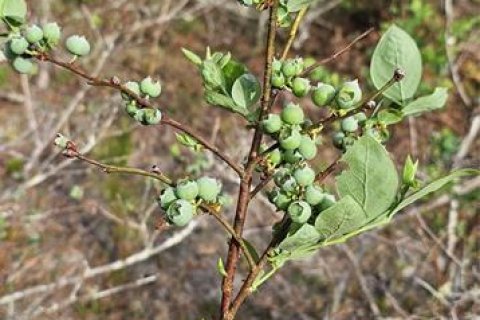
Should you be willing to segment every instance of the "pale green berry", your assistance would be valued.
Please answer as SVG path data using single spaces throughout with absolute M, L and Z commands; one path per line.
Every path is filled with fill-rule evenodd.
M 132 81 L 128 81 L 130 82 L 126 82 L 124 86 L 132 92 L 138 96 L 139 94 L 140 96 L 140 86 L 138 82 Z M 128 93 L 122 92 L 122 98 L 125 100 L 130 100 L 131 98 Z
M 189 202 L 181 199 L 173 202 L 168 208 L 166 214 L 168 221 L 173 224 L 177 226 L 182 227 L 188 224 L 192 220 L 195 210 L 194 206 Z
M 17 55 L 21 55 L 24 54 L 27 49 L 28 49 L 29 45 L 28 41 L 23 37 L 18 37 L 20 38 L 15 38 L 10 41 L 9 46 L 10 50 Z
M 291 103 L 289 103 L 283 109 L 281 114 L 281 118 L 285 123 L 293 125 L 298 125 L 304 122 L 304 113 L 302 109 L 299 105 Z
M 271 134 L 278 132 L 281 128 L 283 124 L 280 116 L 276 114 L 269 114 L 267 118 L 262 121 L 264 131 Z
M 283 154 L 283 158 L 285 161 L 286 162 L 290 164 L 295 164 L 305 159 L 303 157 L 298 150 L 285 150 Z
M 354 117 L 358 122 L 359 124 L 364 125 L 367 120 L 368 119 L 365 113 L 364 112 L 360 112 L 356 114 L 355 113 Z
M 61 36 L 61 29 L 58 25 L 58 24 L 54 22 L 46 23 L 43 27 L 43 36 L 46 40 L 49 45 L 53 46 L 57 45 L 60 40 Z
M 157 199 L 159 203 L 161 208 L 165 210 L 175 201 L 178 199 L 175 193 L 175 189 L 171 187 L 167 187 L 162 191 L 161 195 Z
M 283 181 L 281 186 L 281 190 L 286 193 L 294 193 L 296 190 L 298 186 L 297 182 L 295 178 L 291 176 L 287 176 Z
M 357 80 L 353 80 L 355 81 L 345 82 L 339 90 L 335 98 L 338 106 L 343 109 L 349 109 L 356 106 L 360 102 L 362 98 L 362 92 Z
M 57 133 L 56 137 L 54 140 L 54 145 L 62 149 L 66 149 L 68 145 L 69 141 L 70 140 L 63 135 L 59 133 Z
M 340 149 L 342 149 L 344 144 L 345 134 L 342 132 L 336 132 L 332 138 L 332 139 L 334 146 Z
M 311 185 L 315 180 L 315 171 L 311 168 L 308 166 L 304 166 L 306 167 L 299 168 L 294 171 L 294 177 L 297 184 L 303 187 L 305 187 Z
M 289 174 L 289 170 L 286 168 L 281 168 L 275 172 L 274 177 L 274 181 L 277 186 L 277 187 L 281 187 L 282 184 L 285 179 Z
M 176 195 L 181 199 L 189 201 L 193 201 L 198 196 L 199 190 L 197 183 L 194 181 L 188 180 L 187 180 L 180 182 L 176 187 Z
M 335 196 L 330 194 L 324 194 L 324 197 L 322 201 L 319 205 L 320 210 L 322 211 L 329 208 L 335 204 L 336 202 Z
M 341 127 L 344 132 L 353 132 L 357 131 L 359 127 L 358 125 L 358 121 L 352 116 L 342 119 L 341 123 Z
M 73 35 L 69 37 L 66 40 L 65 44 L 68 51 L 73 54 L 77 56 L 84 56 L 89 54 L 91 49 L 90 43 L 88 41 L 84 36 Z
M 25 37 L 28 42 L 32 44 L 33 44 L 37 43 L 43 39 L 43 33 L 42 29 L 38 26 L 37 25 L 33 25 L 26 29 L 25 33 Z
M 144 122 L 145 109 L 137 109 L 136 113 L 133 116 L 134 119 L 139 122 L 142 123 Z
M 207 177 L 203 177 L 197 180 L 198 190 L 198 194 L 200 198 L 208 202 L 213 202 L 217 201 L 217 198 L 220 193 L 222 186 L 220 182 L 213 178 Z
M 35 67 L 31 60 L 30 59 L 26 59 L 22 57 L 18 57 L 13 60 L 12 66 L 18 73 L 25 74 L 32 74 L 35 68 Z
M 275 57 L 272 63 L 272 70 L 274 73 L 281 72 L 282 68 L 282 62 L 281 60 L 277 60 Z
M 143 79 L 140 84 L 140 88 L 141 92 L 153 98 L 160 96 L 162 89 L 161 85 L 159 81 L 153 81 L 152 77 L 148 77 L 144 79 Z
M 309 68 L 313 66 L 314 64 L 315 66 L 316 60 L 312 57 L 306 57 L 304 60 L 304 68 Z
M 280 210 L 286 210 L 289 206 L 292 200 L 291 199 L 287 194 L 278 191 L 274 191 L 269 194 L 269 200 Z
M 307 95 L 310 89 L 310 81 L 307 79 L 298 77 L 293 80 L 291 88 L 293 93 L 296 97 L 303 97 Z
M 160 110 L 156 109 L 145 109 L 143 119 L 142 124 L 147 125 L 156 125 L 160 123 L 162 118 L 162 114 Z
M 137 106 L 137 105 L 136 101 L 128 101 L 125 105 L 125 110 L 129 116 L 133 117 L 138 113 L 139 109 Z
M 331 103 L 335 97 L 336 93 L 336 89 L 332 86 L 328 84 L 323 83 L 319 83 L 313 90 L 312 95 L 312 100 L 316 106 L 321 107 L 323 107 Z
M 296 201 L 292 203 L 291 203 L 288 208 L 288 214 L 292 220 L 293 222 L 300 223 L 302 224 L 307 222 L 311 215 L 311 211 L 312 211 L 310 206 L 307 202 L 301 201 Z
M 272 74 L 272 80 L 271 82 L 273 87 L 278 88 L 283 88 L 285 84 L 285 78 L 282 72 L 276 72 Z
M 286 150 L 293 150 L 298 148 L 301 143 L 301 136 L 300 131 L 294 128 L 286 128 L 280 132 L 279 141 L 282 148 Z
M 305 64 L 303 58 L 297 58 L 293 61 L 295 62 L 295 66 L 296 70 L 295 75 L 299 76 L 303 71 L 305 66 Z
M 278 149 L 274 149 L 276 150 L 271 151 L 267 156 L 268 161 L 273 165 L 275 166 L 279 165 L 282 161 L 282 154 L 280 150 Z
M 296 62 L 293 60 L 285 60 L 282 66 L 282 72 L 286 78 L 290 78 L 296 75 L 297 71 L 297 69 Z
M 316 157 L 317 151 L 317 146 L 314 140 L 309 137 L 310 136 L 304 135 L 303 134 L 300 145 L 298 148 L 299 153 L 307 160 L 311 160 Z
M 305 193 L 305 201 L 311 205 L 313 206 L 317 205 L 322 202 L 325 196 L 321 188 L 317 186 L 313 185 L 311 185 L 306 188 Z

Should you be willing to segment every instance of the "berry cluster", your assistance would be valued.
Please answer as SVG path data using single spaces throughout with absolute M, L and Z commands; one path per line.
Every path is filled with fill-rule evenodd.
M 271 81 L 274 88 L 279 89 L 287 89 L 291 91 L 296 97 L 305 97 L 310 91 L 311 87 L 309 79 L 301 77 L 302 74 L 307 66 L 302 58 L 297 58 L 295 59 L 288 59 L 284 61 L 278 60 L 274 60 L 272 66 L 272 77 Z
M 302 4 L 301 2 L 298 4 L 291 0 L 279 0 L 279 6 L 277 12 L 277 22 L 278 26 L 283 28 L 290 27 L 293 22 L 293 16 L 296 12 L 300 11 L 302 7 L 306 4 L 304 0 Z M 267 5 L 271 5 L 271 1 L 265 0 L 237 0 L 240 4 L 249 7 L 254 7 L 258 10 L 263 10 L 269 6 Z
M 127 114 L 137 121 L 144 125 L 154 125 L 160 123 L 162 118 L 162 114 L 160 110 L 151 108 L 140 108 L 136 99 L 134 99 L 139 97 L 143 99 L 157 98 L 161 95 L 162 87 L 159 81 L 154 81 L 151 77 L 147 77 L 140 82 L 130 81 L 123 86 L 130 91 L 122 93 L 122 97 L 125 102 L 125 109 Z M 136 97 L 132 97 L 133 93 Z
M 196 180 L 183 180 L 178 182 L 175 187 L 166 187 L 158 198 L 159 205 L 164 210 L 167 221 L 172 224 L 178 226 L 184 226 L 189 223 L 195 214 L 198 207 L 202 204 L 215 204 L 219 202 L 219 197 L 222 187 L 221 183 L 216 179 L 208 177 L 203 177 Z

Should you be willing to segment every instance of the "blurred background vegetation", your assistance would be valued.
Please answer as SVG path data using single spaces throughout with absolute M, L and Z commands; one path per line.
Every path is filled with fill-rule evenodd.
M 102 162 L 146 168 L 156 165 L 176 178 L 206 172 L 221 179 L 233 198 L 238 187 L 235 175 L 208 154 L 194 153 L 177 144 L 171 129 L 136 126 L 121 110 L 119 94 L 87 86 L 66 72 L 43 64 L 35 77 L 19 77 L 5 64 L 0 64 L 0 285 L 0 319 L 209 319 L 218 309 L 221 277 L 215 267 L 218 257 L 226 255 L 227 237 L 209 217 L 203 217 L 184 230 L 155 231 L 155 224 L 161 214 L 154 201 L 162 186 L 151 180 L 105 174 L 77 162 L 62 158 L 50 144 L 58 131 L 78 142 L 80 149 Z M 474 179 L 453 185 L 403 214 L 393 224 L 350 241 L 346 244 L 326 249 L 308 260 L 292 263 L 256 294 L 239 315 L 240 319 L 361 319 L 373 318 L 472 319 L 480 316 L 480 180 Z M 408 154 L 420 160 L 422 180 L 430 180 L 458 167 L 480 167 L 480 144 L 474 124 L 479 121 L 480 87 L 480 0 L 441 1 L 413 0 L 331 1 L 318 1 L 307 14 L 293 52 L 319 60 L 342 48 L 357 35 L 373 26 L 376 31 L 344 55 L 314 72 L 317 79 L 333 83 L 358 77 L 364 90 L 373 90 L 368 78 L 368 64 L 376 42 L 389 25 L 395 22 L 410 33 L 419 44 L 425 67 L 420 94 L 431 92 L 436 85 L 451 88 L 447 108 L 394 126 L 388 148 L 394 152 L 399 168 Z M 85 33 L 94 44 L 93 56 L 84 61 L 85 69 L 126 80 L 138 80 L 149 74 L 161 78 L 165 89 L 160 102 L 164 111 L 190 124 L 240 162 L 248 150 L 249 136 L 242 121 L 220 110 L 206 108 L 197 71 L 181 54 L 180 47 L 203 53 L 206 46 L 230 52 L 260 76 L 262 71 L 266 15 L 240 7 L 235 1 L 207 0 L 30 0 L 30 22 L 58 21 L 66 34 Z M 258 245 L 267 243 L 271 225 L 278 217 L 262 196 L 253 205 L 245 235 Z M 337 156 L 326 131 L 324 144 L 313 165 L 320 169 Z M 322 117 L 309 100 L 304 101 L 313 120 Z M 289 33 L 281 32 L 279 41 L 285 41 Z M 467 152 L 461 148 L 465 141 L 470 142 Z M 224 213 L 232 217 L 232 205 Z

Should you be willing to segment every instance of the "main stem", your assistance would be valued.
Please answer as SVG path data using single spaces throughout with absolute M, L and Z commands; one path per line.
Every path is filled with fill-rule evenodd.
M 272 89 L 270 80 L 272 73 L 272 64 L 275 54 L 276 18 L 278 6 L 278 1 L 275 0 L 270 10 L 268 33 L 268 38 L 266 51 L 264 76 L 263 83 L 263 94 L 260 108 L 261 108 L 259 116 L 247 162 L 245 166 L 244 174 L 241 179 L 237 205 L 234 224 L 234 230 L 237 235 L 242 235 L 248 208 L 250 197 L 250 192 L 252 185 L 252 177 L 255 166 L 255 160 L 259 152 L 263 134 L 261 126 L 261 121 L 268 112 L 271 106 Z M 221 319 L 232 319 L 229 315 L 229 310 L 232 298 L 233 290 L 233 284 L 238 264 L 240 249 L 240 244 L 231 237 L 226 266 L 226 275 L 223 280 L 222 285 Z

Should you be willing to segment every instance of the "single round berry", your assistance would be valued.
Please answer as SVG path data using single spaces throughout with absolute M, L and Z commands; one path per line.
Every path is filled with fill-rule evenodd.
M 353 132 L 357 131 L 359 127 L 358 125 L 358 121 L 352 116 L 351 116 L 341 120 L 341 127 L 344 132 Z
M 129 90 L 138 96 L 139 94 L 140 96 L 140 85 L 138 82 L 132 81 L 128 81 L 130 82 L 126 82 L 124 86 Z M 125 100 L 130 100 L 131 98 L 128 93 L 122 92 L 122 98 Z
M 285 84 L 285 78 L 282 72 L 276 72 L 272 74 L 272 86 L 276 88 L 283 88 Z
M 307 160 L 311 160 L 316 157 L 317 151 L 317 146 L 314 140 L 309 137 L 310 136 L 304 135 L 303 134 L 300 145 L 298 148 L 299 153 Z
M 311 209 L 310 205 L 306 202 L 302 201 L 296 201 L 292 203 L 291 203 L 288 208 L 288 214 L 292 220 L 293 222 L 300 223 L 302 224 L 307 222 L 311 215 Z
M 300 131 L 294 128 L 285 128 L 285 129 L 281 131 L 279 139 L 281 147 L 286 150 L 293 150 L 298 148 L 301 142 L 301 136 Z
M 141 109 L 139 108 L 133 116 L 134 119 L 139 122 L 142 123 L 144 122 L 145 109 Z
M 162 114 L 160 110 L 156 109 L 145 109 L 143 119 L 142 124 L 147 125 L 155 125 L 160 123 L 162 118 Z
M 298 76 L 304 71 L 305 65 L 303 58 L 296 58 L 294 61 L 296 70 L 295 75 Z
M 289 206 L 292 200 L 291 199 L 287 194 L 281 192 L 275 191 L 273 191 L 270 195 L 270 201 L 280 210 L 286 210 Z
M 282 71 L 283 75 L 287 78 L 290 78 L 296 75 L 297 71 L 297 69 L 296 62 L 293 60 L 285 60 L 282 66 Z
M 28 42 L 32 44 L 33 44 L 37 43 L 43 39 L 43 33 L 42 29 L 38 26 L 37 25 L 33 25 L 29 27 L 28 27 L 25 32 L 25 37 Z
M 280 150 L 278 149 L 274 149 L 276 150 L 271 151 L 267 156 L 268 161 L 273 165 L 275 166 L 279 165 L 282 161 L 282 154 Z
M 310 89 L 310 81 L 307 79 L 298 77 L 293 80 L 291 88 L 293 93 L 296 97 L 303 97 L 307 95 Z
M 162 89 L 161 85 L 159 81 L 153 81 L 152 77 L 148 77 L 144 79 L 143 79 L 140 84 L 140 88 L 141 92 L 153 98 L 160 96 Z
M 306 167 L 296 169 L 293 174 L 296 182 L 302 187 L 306 187 L 312 184 L 315 180 L 315 171 L 311 168 L 308 166 L 304 166 Z
M 161 208 L 165 210 L 175 201 L 177 200 L 177 196 L 176 196 L 174 188 L 170 187 L 168 187 L 164 189 L 161 194 L 157 199 L 159 203 Z
M 330 194 L 324 194 L 324 197 L 322 201 L 319 205 L 320 210 L 322 211 L 327 209 L 334 205 L 336 202 L 335 196 Z
M 207 177 L 203 177 L 197 180 L 198 190 L 198 194 L 200 198 L 208 202 L 213 202 L 217 201 L 217 198 L 220 193 L 221 189 L 222 186 L 220 182 L 213 178 Z
M 91 49 L 90 43 L 88 41 L 84 36 L 73 35 L 69 37 L 66 40 L 65 44 L 68 51 L 73 54 L 77 56 L 85 56 L 89 54 Z
M 283 181 L 281 187 L 281 191 L 288 194 L 290 193 L 294 193 L 297 189 L 298 185 L 294 177 L 290 176 L 287 176 Z
M 358 122 L 361 125 L 365 124 L 365 123 L 367 120 L 368 119 L 365 113 L 364 112 L 360 112 L 356 114 L 355 113 L 354 117 Z
M 168 221 L 173 224 L 177 226 L 182 227 L 188 224 L 192 220 L 195 210 L 194 206 L 189 202 L 181 199 L 173 202 L 168 208 L 166 214 Z
M 272 63 L 272 70 L 274 73 L 279 72 L 281 72 L 282 68 L 282 62 L 281 60 L 277 60 L 275 57 Z
M 332 139 L 334 146 L 340 149 L 342 149 L 344 144 L 345 134 L 342 132 L 338 132 L 333 135 Z
M 305 159 L 303 157 L 298 150 L 285 150 L 283 154 L 283 158 L 285 161 L 286 162 L 290 164 L 295 164 Z
M 61 29 L 58 24 L 54 22 L 50 22 L 50 23 L 45 24 L 42 29 L 43 31 L 43 36 L 46 40 L 47 42 L 50 46 L 54 46 L 58 44 L 60 40 L 61 36 Z
M 289 170 L 286 168 L 281 168 L 277 170 L 274 175 L 274 181 L 277 187 L 281 187 L 285 179 L 289 174 Z
M 23 37 L 18 37 L 20 38 L 15 38 L 11 40 L 9 46 L 11 51 L 17 55 L 21 55 L 24 54 L 27 49 L 28 49 L 29 45 L 28 41 Z
M 317 205 L 322 202 L 325 196 L 321 188 L 317 186 L 313 185 L 311 185 L 306 188 L 305 193 L 305 201 L 311 205 L 312 206 L 313 206 Z
M 139 109 L 137 106 L 137 105 L 136 101 L 128 101 L 125 105 L 125 110 L 129 116 L 133 117 L 138 113 Z
M 349 109 L 353 107 L 361 101 L 362 97 L 362 92 L 357 80 L 353 80 L 355 81 L 346 82 L 342 85 L 335 98 L 338 106 L 343 109 Z
M 281 114 L 281 118 L 285 123 L 293 125 L 297 125 L 301 124 L 304 120 L 304 113 L 302 109 L 299 105 L 291 103 L 290 103 L 284 107 Z
M 18 73 L 25 74 L 32 74 L 35 68 L 35 67 L 31 60 L 20 57 L 18 57 L 13 60 L 12 66 Z
M 263 120 L 262 125 L 263 123 L 263 129 L 268 133 L 272 134 L 277 132 L 281 130 L 282 124 L 283 124 L 280 116 L 276 114 L 269 114 L 267 118 Z
M 186 180 L 179 183 L 176 188 L 176 195 L 181 199 L 189 201 L 193 201 L 198 196 L 199 190 L 197 183 L 195 181 L 187 180 Z
M 331 103 L 335 97 L 336 93 L 336 89 L 332 86 L 328 84 L 323 83 L 319 83 L 313 90 L 312 95 L 312 100 L 316 106 L 321 107 L 323 107 Z

